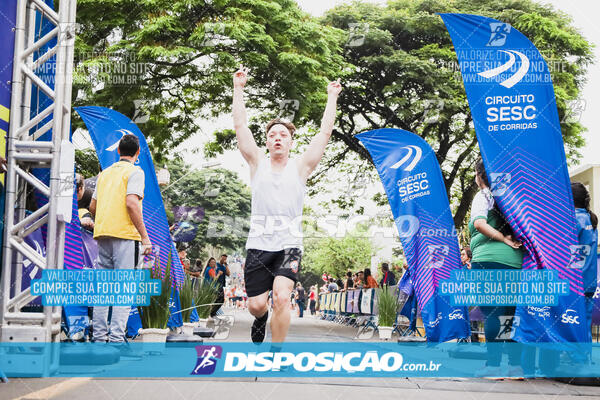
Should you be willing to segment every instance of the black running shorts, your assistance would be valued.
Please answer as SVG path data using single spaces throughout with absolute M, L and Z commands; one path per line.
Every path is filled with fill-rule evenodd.
M 248 249 L 244 269 L 245 286 L 248 297 L 253 297 L 264 293 L 272 289 L 274 280 L 276 276 L 283 276 L 293 280 L 295 284 L 298 280 L 301 263 L 302 251 L 297 248 L 290 248 L 275 252 L 253 249 Z

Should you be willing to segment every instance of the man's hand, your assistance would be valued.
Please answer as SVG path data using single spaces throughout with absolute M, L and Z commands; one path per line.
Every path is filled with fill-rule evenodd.
M 330 82 L 327 88 L 328 97 L 329 96 L 333 96 L 337 97 L 340 93 L 342 89 L 342 88 L 339 77 L 338 80 Z
M 147 255 L 151 254 L 152 249 L 152 245 L 148 237 L 146 237 L 141 240 L 142 245 L 142 253 L 143 255 Z
M 336 117 L 336 109 L 337 99 L 342 89 L 340 79 L 329 83 L 327 89 L 328 97 L 326 107 L 322 119 L 319 133 L 314 136 L 305 152 L 301 157 L 298 169 L 299 174 L 303 181 L 306 182 L 310 174 L 315 170 L 323 155 L 327 144 L 332 133 Z
M 234 88 L 244 88 L 247 82 L 249 69 L 248 68 L 243 66 L 244 65 L 240 65 L 239 69 L 235 72 L 233 76 L 233 80 Z
M 250 167 L 250 176 L 254 176 L 260 157 L 260 151 L 248 126 L 247 121 L 247 114 L 244 102 L 244 87 L 247 82 L 247 76 L 249 69 L 240 64 L 239 70 L 234 73 L 233 78 L 234 89 L 233 92 L 232 115 L 233 123 L 236 134 L 238 148 L 246 161 Z

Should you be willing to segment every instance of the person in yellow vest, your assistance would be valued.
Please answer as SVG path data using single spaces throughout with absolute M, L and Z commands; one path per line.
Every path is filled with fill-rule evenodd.
M 142 169 L 134 164 L 140 153 L 139 140 L 135 135 L 128 134 L 122 137 L 118 146 L 120 160 L 101 172 L 97 180 L 96 189 L 93 195 L 89 210 L 95 218 L 94 238 L 98 244 L 98 268 L 107 269 L 134 269 L 138 263 L 141 241 L 141 254 L 150 254 L 152 247 L 142 216 L 142 200 L 144 196 L 144 173 Z M 97 342 L 105 342 L 123 344 L 125 337 L 125 330 L 131 306 L 113 307 L 110 328 L 107 323 L 109 307 L 93 307 L 93 339 Z

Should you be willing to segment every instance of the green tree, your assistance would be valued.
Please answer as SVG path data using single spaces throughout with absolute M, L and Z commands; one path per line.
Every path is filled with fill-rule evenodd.
M 249 189 L 237 176 L 234 172 L 220 168 L 206 169 L 197 170 L 190 167 L 180 157 L 166 163 L 171 175 L 171 183 L 162 193 L 166 208 L 171 211 L 174 206 L 202 207 L 204 211 L 204 216 L 198 224 L 198 230 L 195 238 L 190 244 L 188 255 L 191 259 L 200 258 L 204 259 L 212 250 L 231 252 L 243 250 L 247 235 L 249 223 L 251 194 Z
M 95 149 L 91 148 L 89 149 L 79 150 L 75 150 L 75 160 L 76 172 L 81 174 L 85 178 L 89 178 L 97 175 L 101 172 L 100 164 L 97 157 Z
M 418 0 L 392 0 L 385 7 L 357 2 L 350 5 L 342 5 L 328 12 L 322 20 L 324 25 L 344 29 L 354 23 L 355 35 L 362 35 L 364 40 L 353 46 L 346 46 L 344 56 L 347 63 L 354 66 L 353 72 L 344 77 L 344 88 L 339 103 L 340 115 L 332 140 L 344 145 L 328 152 L 320 172 L 333 168 L 340 169 L 341 161 L 348 160 L 344 173 L 353 176 L 365 176 L 365 162 L 371 162 L 369 154 L 353 135 L 363 131 L 386 127 L 396 127 L 417 133 L 432 145 L 443 171 L 447 191 L 455 210 L 455 223 L 460 229 L 476 190 L 473 172 L 474 161 L 478 154 L 472 120 L 451 40 L 440 17 L 436 13 L 447 12 L 483 15 L 507 22 L 531 39 L 541 52 L 550 66 L 561 66 L 551 71 L 555 89 L 560 118 L 567 112 L 566 100 L 578 99 L 585 76 L 586 68 L 592 60 L 591 45 L 574 29 L 570 16 L 529 0 L 464 0 L 448 1 Z M 582 133 L 585 128 L 578 122 L 562 123 L 563 136 L 570 161 L 577 161 L 578 151 L 583 145 Z M 347 157 L 358 154 L 359 161 Z M 353 198 L 347 198 L 348 205 L 353 205 Z M 385 196 L 378 196 L 381 204 Z
M 355 271 L 370 267 L 371 263 L 371 257 L 375 254 L 376 250 L 363 227 L 358 227 L 356 230 L 347 234 L 343 238 L 333 237 L 324 237 L 312 236 L 305 239 L 305 250 L 303 260 L 303 267 L 318 276 L 325 272 L 335 277 L 343 277 L 348 270 Z
M 241 62 L 252 69 L 251 90 L 247 100 L 249 107 L 262 111 L 256 123 L 280 113 L 280 100 L 297 100 L 299 105 L 294 120 L 301 123 L 315 119 L 326 99 L 325 89 L 329 79 L 337 76 L 343 62 L 337 47 L 343 32 L 331 27 L 324 27 L 298 7 L 294 0 L 78 0 L 77 21 L 81 28 L 76 40 L 75 65 L 74 105 L 98 104 L 113 108 L 134 119 L 143 121 L 149 116 L 142 127 L 156 161 L 160 161 L 185 139 L 202 131 L 199 121 L 231 112 L 232 75 Z M 232 145 L 235 136 L 229 131 L 220 132 L 218 151 Z M 74 127 L 82 126 L 79 120 Z

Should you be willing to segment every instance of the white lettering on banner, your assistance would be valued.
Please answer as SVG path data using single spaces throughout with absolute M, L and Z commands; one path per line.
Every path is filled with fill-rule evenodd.
M 429 187 L 429 183 L 426 172 L 422 172 L 414 175 L 409 176 L 397 181 L 397 185 L 399 194 L 403 203 L 416 198 L 426 196 L 430 194 Z
M 304 352 L 297 354 L 286 352 L 277 353 L 269 352 L 254 353 L 228 352 L 225 359 L 224 372 L 237 372 L 241 371 L 254 372 L 265 372 L 289 367 L 299 372 L 338 372 L 342 371 L 351 372 L 363 372 L 367 371 L 378 372 L 392 372 L 400 370 L 411 371 L 416 370 L 437 371 L 441 364 L 430 363 L 429 367 L 425 364 L 403 364 L 403 358 L 401 354 L 394 352 L 387 352 L 380 356 L 376 351 L 367 351 L 366 353 L 352 352 L 346 354 L 329 352 L 317 353 Z
M 561 322 L 567 324 L 574 324 L 578 325 L 580 324 L 579 319 L 579 317 L 574 309 L 567 309 L 561 316 Z
M 486 111 L 486 119 L 490 124 L 487 130 L 493 132 L 534 129 L 537 129 L 537 122 L 533 122 L 537 117 L 537 109 L 534 104 L 536 97 L 532 94 L 522 94 L 518 95 L 492 96 L 485 97 Z

